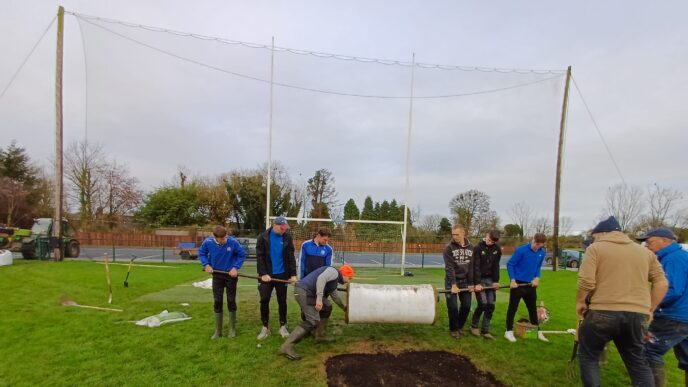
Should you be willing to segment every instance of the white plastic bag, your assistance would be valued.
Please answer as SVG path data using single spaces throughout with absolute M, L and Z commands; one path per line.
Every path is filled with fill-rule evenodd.
M 167 324 L 191 319 L 192 318 L 182 312 L 169 312 L 165 310 L 160 313 L 160 314 L 147 317 L 141 320 L 135 322 L 136 325 L 141 326 L 147 326 L 151 328 L 156 327 Z

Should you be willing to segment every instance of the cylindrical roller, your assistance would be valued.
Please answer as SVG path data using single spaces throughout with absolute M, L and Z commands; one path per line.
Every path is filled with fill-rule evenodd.
M 431 285 L 381 285 L 350 283 L 348 287 L 348 304 L 346 316 L 346 323 L 394 323 L 417 324 L 434 324 L 437 316 L 437 296 L 436 289 Z

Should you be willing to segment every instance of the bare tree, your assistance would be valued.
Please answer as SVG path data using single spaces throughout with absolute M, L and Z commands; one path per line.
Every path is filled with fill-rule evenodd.
M 131 215 L 143 202 L 144 193 L 138 186 L 139 183 L 137 178 L 130 176 L 126 165 L 120 164 L 113 160 L 105 164 L 102 171 L 102 188 L 98 196 L 98 209 L 96 214 L 99 218 L 103 217 L 110 222 L 115 222 L 121 220 L 122 216 Z
M 410 208 L 409 217 L 409 224 L 417 224 L 420 220 L 422 216 L 422 210 L 419 204 L 415 206 L 416 207 Z M 402 206 L 401 215 L 402 215 L 400 220 L 403 220 L 403 210 L 404 206 Z
M 423 231 L 432 232 L 436 232 L 439 230 L 441 219 L 442 221 L 443 216 L 438 214 L 427 215 L 422 217 L 419 223 L 418 228 Z
M 64 153 L 65 163 L 64 173 L 67 180 L 71 183 L 71 187 L 68 187 L 68 196 L 78 207 L 82 221 L 89 221 L 94 219 L 94 215 L 96 211 L 96 197 L 102 187 L 102 178 L 106 163 L 106 161 L 102 146 L 98 144 L 77 141 L 70 144 Z
M 331 171 L 324 169 L 320 169 L 315 172 L 314 176 L 308 179 L 307 190 L 311 203 L 312 210 L 310 212 L 310 217 L 317 218 L 328 218 L 330 215 L 330 211 L 336 203 L 336 192 L 334 187 L 335 181 Z
M 476 220 L 490 211 L 490 197 L 483 192 L 476 190 L 471 190 L 458 194 L 452 198 L 449 204 L 449 207 L 455 217 L 456 222 L 464 225 L 470 233 Z
M 676 190 L 668 188 L 664 188 L 655 183 L 655 184 L 648 188 L 648 199 L 649 209 L 648 226 L 653 228 L 663 226 L 674 226 L 674 224 L 667 224 L 675 219 L 674 211 L 678 203 L 683 197 L 682 193 Z
M 567 216 L 564 216 L 560 218 L 560 222 L 559 226 L 560 236 L 564 236 L 568 235 L 571 231 L 573 226 L 573 222 L 572 218 Z
M 481 214 L 475 219 L 473 229 L 472 236 L 479 237 L 484 235 L 491 230 L 500 228 L 500 219 L 495 211 L 491 210 Z
M 548 215 L 549 216 L 544 216 L 535 218 L 533 222 L 533 228 L 535 233 L 542 233 L 546 235 L 551 235 L 553 231 L 552 217 Z
M 184 188 L 189 177 L 190 172 L 187 166 L 179 165 L 177 166 L 177 170 L 179 181 L 179 187 Z
M 518 225 L 521 229 L 524 235 L 530 235 L 531 222 L 533 221 L 533 213 L 531 208 L 524 202 L 519 202 L 514 204 L 510 210 L 508 210 L 508 213 L 511 218 L 513 223 Z
M 0 210 L 4 213 L 6 213 L 6 226 L 13 226 L 14 216 L 17 211 L 28 210 L 29 206 L 27 200 L 26 200 L 29 193 L 24 187 L 23 183 L 8 177 L 3 177 L 0 181 Z
M 608 188 L 606 198 L 606 206 L 605 210 L 607 215 L 612 215 L 618 220 L 623 231 L 630 230 L 638 220 L 644 209 L 644 205 L 642 201 L 643 197 L 643 193 L 639 186 L 629 186 L 625 184 L 618 184 Z

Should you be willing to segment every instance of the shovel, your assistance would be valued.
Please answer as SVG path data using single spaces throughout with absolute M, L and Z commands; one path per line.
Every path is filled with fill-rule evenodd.
M 109 308 L 99 307 L 93 306 L 81 305 L 72 300 L 68 299 L 65 299 L 61 301 L 61 305 L 66 306 L 78 307 L 83 308 L 93 309 L 106 311 L 123 312 L 123 310 L 121 309 Z
M 132 255 L 132 257 L 128 266 L 128 269 L 126 277 L 124 281 L 124 287 L 128 287 L 128 279 L 130 275 L 132 269 L 133 263 L 136 258 L 139 258 L 135 255 Z
M 577 368 L 576 361 L 578 354 L 579 338 L 579 334 L 580 326 L 583 320 L 582 318 L 579 318 L 576 330 L 574 336 L 574 343 L 572 353 L 570 358 L 567 364 L 566 374 L 569 379 L 577 379 Z

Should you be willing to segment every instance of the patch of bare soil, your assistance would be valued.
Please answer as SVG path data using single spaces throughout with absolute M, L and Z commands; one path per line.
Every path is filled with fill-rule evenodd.
M 326 362 L 327 379 L 329 387 L 380 386 L 410 387 L 431 386 L 474 386 L 478 387 L 497 386 L 506 386 L 489 373 L 478 369 L 465 357 L 445 351 L 407 351 L 397 355 L 388 353 L 370 354 L 351 354 L 339 355 L 329 358 Z

